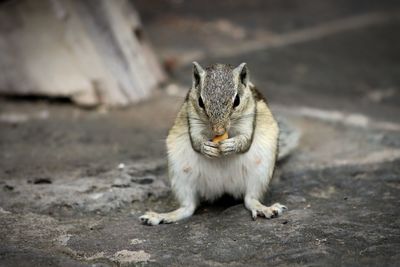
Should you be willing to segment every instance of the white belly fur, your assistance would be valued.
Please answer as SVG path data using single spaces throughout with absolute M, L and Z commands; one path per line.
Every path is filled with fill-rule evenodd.
M 262 194 L 267 188 L 274 166 L 276 146 L 276 139 L 274 134 L 270 135 L 267 131 L 272 129 L 264 129 L 259 127 L 255 129 L 253 142 L 249 150 L 245 153 L 225 157 L 210 159 L 199 153 L 195 152 L 192 148 L 188 134 L 183 134 L 173 140 L 168 147 L 168 151 L 169 173 L 173 190 L 179 199 L 185 199 L 188 194 L 194 192 L 198 200 L 213 200 L 226 193 L 238 198 L 242 197 L 250 191 L 254 194 Z

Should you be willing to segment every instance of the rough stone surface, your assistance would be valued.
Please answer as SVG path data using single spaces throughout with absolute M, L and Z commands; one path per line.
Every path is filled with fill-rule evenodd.
M 400 261 L 400 72 L 399 3 L 395 1 L 275 1 L 150 1 L 136 0 L 136 5 L 141 12 L 150 37 L 171 75 L 171 82 L 164 90 L 160 90 L 148 101 L 123 110 L 81 110 L 66 103 L 30 100 L 0 99 L 0 266 L 337 266 L 398 266 Z M 151 227 L 140 224 L 138 216 L 147 210 L 168 211 L 177 207 L 167 181 L 164 140 L 190 84 L 190 63 L 193 58 L 204 64 L 215 61 L 236 63 L 247 61 L 255 83 L 267 97 L 274 113 L 285 120 L 289 126 L 301 131 L 297 148 L 278 164 L 272 184 L 264 199 L 265 204 L 279 202 L 288 206 L 289 210 L 277 219 L 253 221 L 241 202 L 226 196 L 214 203 L 204 203 L 191 218 L 174 224 Z
M 167 184 L 166 173 L 166 167 L 163 161 L 152 160 L 147 162 L 138 162 L 127 164 L 122 168 L 116 168 L 106 172 L 95 175 L 90 173 L 85 176 L 78 174 L 76 178 L 71 176 L 66 179 L 55 179 L 44 177 L 39 177 L 32 180 L 20 180 L 6 179 L 1 183 L 4 183 L 4 188 L 8 188 L 9 194 L 5 192 L 0 199 L 6 204 L 2 207 L 7 209 L 22 205 L 32 210 L 39 210 L 42 212 L 51 211 L 57 208 L 68 208 L 80 212 L 108 212 L 124 206 L 133 202 L 138 201 L 142 202 L 150 197 L 157 198 L 165 197 L 170 190 Z

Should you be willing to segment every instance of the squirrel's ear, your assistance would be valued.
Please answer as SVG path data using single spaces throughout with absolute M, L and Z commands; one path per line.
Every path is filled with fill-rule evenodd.
M 205 70 L 195 61 L 193 63 L 193 87 L 198 87 L 202 78 L 205 74 Z
M 247 86 L 249 82 L 249 72 L 246 63 L 242 63 L 232 71 L 236 74 L 236 75 L 241 83 L 245 86 Z

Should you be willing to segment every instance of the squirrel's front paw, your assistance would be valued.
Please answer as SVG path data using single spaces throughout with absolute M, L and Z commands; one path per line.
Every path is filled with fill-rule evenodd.
M 220 142 L 220 146 L 219 147 L 221 154 L 225 156 L 228 155 L 235 153 L 237 150 L 237 145 L 236 140 L 235 138 L 231 138 Z
M 207 141 L 203 143 L 201 151 L 203 155 L 204 155 L 210 158 L 219 157 L 220 155 L 219 145 L 220 144 L 209 141 Z

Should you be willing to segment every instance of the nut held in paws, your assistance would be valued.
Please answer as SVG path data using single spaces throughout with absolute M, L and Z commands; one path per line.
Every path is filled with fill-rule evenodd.
M 228 139 L 228 134 L 226 131 L 224 134 L 219 136 L 215 136 L 212 140 L 214 143 L 218 143 L 227 139 Z

